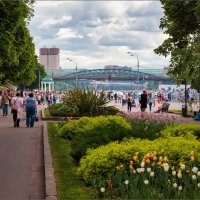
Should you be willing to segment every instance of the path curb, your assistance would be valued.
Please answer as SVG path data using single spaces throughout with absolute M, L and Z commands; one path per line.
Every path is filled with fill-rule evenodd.
M 47 126 L 46 122 L 43 122 L 43 135 L 44 153 L 44 159 L 45 177 L 45 199 L 48 200 L 57 200 L 57 193 L 55 180 L 54 176 L 54 172 L 52 164 L 52 159 L 50 149 L 48 134 L 47 130 Z

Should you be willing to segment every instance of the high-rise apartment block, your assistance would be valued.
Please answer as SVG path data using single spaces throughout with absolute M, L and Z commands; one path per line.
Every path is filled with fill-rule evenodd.
M 45 68 L 50 69 L 60 69 L 60 63 L 59 48 L 40 48 L 40 58 L 39 56 L 40 64 L 41 64 L 45 66 Z

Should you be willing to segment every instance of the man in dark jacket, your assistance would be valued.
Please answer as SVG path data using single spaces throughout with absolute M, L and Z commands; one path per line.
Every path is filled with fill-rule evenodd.
M 146 110 L 147 106 L 147 95 L 146 91 L 143 91 L 143 92 L 140 97 L 140 102 L 139 100 L 141 107 L 140 105 L 141 109 L 141 112 L 144 112 Z

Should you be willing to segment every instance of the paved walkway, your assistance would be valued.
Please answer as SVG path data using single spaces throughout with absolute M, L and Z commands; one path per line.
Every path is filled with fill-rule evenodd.
M 42 129 L 41 122 L 37 122 L 34 128 L 27 128 L 25 124 L 25 120 L 21 120 L 19 128 L 14 128 L 13 125 L 12 116 L 9 110 L 9 114 L 8 118 L 2 118 L 2 110 L 0 110 L 0 200 L 43 200 L 45 195 L 44 172 L 43 143 L 42 140 Z

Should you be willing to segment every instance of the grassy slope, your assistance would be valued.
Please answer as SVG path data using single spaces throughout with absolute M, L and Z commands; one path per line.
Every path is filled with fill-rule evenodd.
M 91 199 L 91 195 L 92 193 L 90 189 L 86 187 L 85 187 L 84 183 L 81 179 L 76 173 L 76 169 L 77 167 L 73 164 L 73 160 L 70 155 L 70 149 L 71 151 L 70 142 L 63 139 L 59 136 L 57 134 L 57 123 L 55 122 L 49 122 L 48 125 L 49 142 L 50 142 L 51 151 L 53 159 L 53 164 L 56 181 L 58 195 L 60 200 L 65 199 Z

